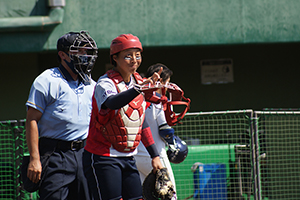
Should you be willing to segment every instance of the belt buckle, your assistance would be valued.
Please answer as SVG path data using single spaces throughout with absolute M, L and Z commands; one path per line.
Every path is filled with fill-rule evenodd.
M 82 141 L 74 140 L 76 141 L 72 141 L 71 144 L 71 150 L 75 151 L 76 150 L 77 150 L 79 146 L 76 146 L 82 143 Z

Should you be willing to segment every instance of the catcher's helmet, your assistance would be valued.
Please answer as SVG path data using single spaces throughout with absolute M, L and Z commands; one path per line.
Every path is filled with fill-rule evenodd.
M 138 48 L 142 51 L 143 51 L 141 42 L 140 42 L 139 38 L 131 34 L 124 34 L 120 35 L 112 40 L 110 47 L 110 55 L 113 55 L 122 51 L 126 49 L 134 48 Z
M 174 135 L 173 140 L 174 145 L 168 145 L 169 147 L 167 151 L 167 154 L 170 162 L 173 163 L 177 164 L 183 162 L 186 157 L 188 153 L 188 148 L 185 142 L 178 137 L 179 136 Z
M 74 73 L 78 73 L 85 82 L 90 82 L 91 80 L 91 73 L 97 58 L 98 49 L 96 43 L 93 38 L 89 35 L 89 33 L 85 31 L 80 31 L 82 32 L 70 32 L 62 36 L 58 41 L 57 46 L 57 50 L 67 52 L 71 60 L 71 63 L 67 63 L 69 67 L 73 70 Z

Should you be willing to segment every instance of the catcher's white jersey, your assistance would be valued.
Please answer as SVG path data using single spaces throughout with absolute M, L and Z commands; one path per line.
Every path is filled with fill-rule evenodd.
M 118 94 L 118 91 L 113 81 L 106 74 L 102 76 L 101 76 L 98 81 L 95 87 L 95 91 L 94 95 L 96 100 L 99 111 L 102 105 L 107 99 L 110 96 Z M 103 155 L 109 153 L 110 158 L 111 157 L 127 157 L 135 155 L 137 153 L 137 149 L 136 149 L 132 152 L 121 152 L 117 150 L 112 146 L 109 148 L 101 148 L 102 152 L 98 153 L 98 155 Z M 133 87 L 133 84 L 135 84 L 135 81 L 132 76 L 129 85 L 124 86 L 124 90 Z M 87 144 L 86 149 L 90 152 L 97 154 L 97 153 L 92 150 L 98 147 L 90 146 L 89 145 L 89 144 Z M 99 148 L 97 149 L 100 151 Z
M 166 144 L 161 138 L 159 134 L 159 126 L 160 126 L 167 123 L 165 117 L 164 110 L 163 112 L 161 104 L 152 104 L 146 109 L 145 113 L 146 117 L 145 119 L 148 123 L 151 129 L 152 134 L 163 166 L 167 168 L 169 173 L 170 178 L 174 186 L 175 190 L 176 190 L 175 180 L 174 177 L 173 173 L 166 151 Z M 145 178 L 152 170 L 152 166 L 151 164 L 152 160 L 149 155 L 145 147 L 141 142 L 138 147 L 138 152 L 136 156 L 135 154 L 136 164 L 140 174 L 141 182 L 143 183 Z

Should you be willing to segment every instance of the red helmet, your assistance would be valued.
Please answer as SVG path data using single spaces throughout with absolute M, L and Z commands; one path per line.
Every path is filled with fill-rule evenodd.
M 110 48 L 110 55 L 113 55 L 123 50 L 131 48 L 138 48 L 142 51 L 143 51 L 141 41 L 140 43 L 139 38 L 131 34 L 122 34 L 112 40 Z

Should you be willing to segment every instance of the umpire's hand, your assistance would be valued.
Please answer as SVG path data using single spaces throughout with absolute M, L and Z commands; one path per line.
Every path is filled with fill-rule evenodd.
M 28 168 L 27 175 L 30 180 L 34 183 L 37 183 L 41 178 L 42 167 L 41 164 L 40 159 L 38 159 L 30 158 L 30 162 L 28 166 Z

